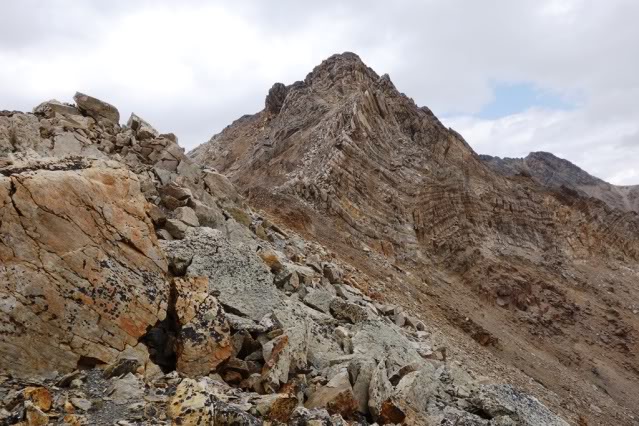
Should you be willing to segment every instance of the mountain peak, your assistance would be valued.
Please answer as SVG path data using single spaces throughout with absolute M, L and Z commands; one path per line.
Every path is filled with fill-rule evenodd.
M 346 52 L 339 54 L 335 54 L 324 60 L 307 75 L 304 81 L 307 84 L 311 85 L 328 80 L 332 82 L 351 82 L 368 80 L 371 81 L 377 81 L 380 77 L 373 69 L 367 66 L 357 54 L 350 52 Z

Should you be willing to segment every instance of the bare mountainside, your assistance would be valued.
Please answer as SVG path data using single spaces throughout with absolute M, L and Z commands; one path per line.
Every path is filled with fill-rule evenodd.
M 387 75 L 379 76 L 351 52 L 330 57 L 299 82 L 286 86 L 277 82 L 267 95 L 264 111 L 241 118 L 188 155 L 199 164 L 215 168 L 236 184 L 252 206 L 262 210 L 273 220 L 325 245 L 339 258 L 368 274 L 367 291 L 412 309 L 431 322 L 461 330 L 476 342 L 467 346 L 476 360 L 495 361 L 527 375 L 547 390 L 538 397 L 558 396 L 557 409 L 567 411 L 575 424 L 637 424 L 639 400 L 637 341 L 639 302 L 639 218 L 636 212 L 611 208 L 605 203 L 565 187 L 546 186 L 527 175 L 504 175 L 487 166 L 458 133 L 443 126 L 427 107 L 420 107 L 396 89 Z
M 482 350 L 466 335 L 442 320 L 441 312 L 425 310 L 425 303 L 440 303 L 436 296 L 419 293 L 425 284 L 397 266 L 370 251 L 358 250 L 371 256 L 349 262 L 347 251 L 336 252 L 319 243 L 305 227 L 313 227 L 313 218 L 298 209 L 278 223 L 250 206 L 225 176 L 186 157 L 174 134 L 162 134 L 134 113 L 123 126 L 117 108 L 105 102 L 78 92 L 72 105 L 48 100 L 30 112 L 0 111 L 0 424 L 25 426 L 58 425 L 249 425 L 334 426 L 379 424 L 564 426 L 579 421 L 577 406 L 597 401 L 598 395 L 580 394 L 576 400 L 563 398 Z M 498 342 L 470 320 L 456 319 L 483 344 Z M 618 418 L 621 424 L 632 414 L 624 409 L 611 413 L 612 400 L 596 410 L 604 419 Z M 279 85 L 268 99 L 272 108 L 288 97 Z M 417 299 L 393 297 L 402 288 Z M 349 245 L 369 241 L 354 233 Z M 336 233 L 328 242 L 348 235 Z
M 639 185 L 625 186 L 613 185 L 593 176 L 567 160 L 559 158 L 550 153 L 544 152 L 533 152 L 524 158 L 502 158 L 485 155 L 479 157 L 491 168 L 501 174 L 512 176 L 526 174 L 530 176 L 543 186 L 554 189 L 559 189 L 563 187 L 577 191 L 582 196 L 596 198 L 603 201 L 611 207 L 627 211 L 639 212 Z

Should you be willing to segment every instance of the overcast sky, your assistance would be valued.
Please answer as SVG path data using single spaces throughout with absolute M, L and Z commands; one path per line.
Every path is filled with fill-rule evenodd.
M 53 98 L 70 103 L 76 90 L 91 94 L 118 106 L 124 121 L 133 110 L 163 132 L 173 131 L 188 150 L 205 141 L 239 116 L 261 110 L 268 90 L 276 80 L 289 84 L 302 78 L 323 59 L 334 53 L 353 51 L 380 74 L 389 73 L 396 86 L 419 104 L 429 106 L 445 123 L 460 132 L 478 153 L 516 157 L 541 149 L 569 159 L 591 173 L 617 184 L 639 184 L 639 0 L 446 0 L 256 1 L 141 1 L 3 0 L 0 15 L 0 109 L 30 110 L 41 101 Z

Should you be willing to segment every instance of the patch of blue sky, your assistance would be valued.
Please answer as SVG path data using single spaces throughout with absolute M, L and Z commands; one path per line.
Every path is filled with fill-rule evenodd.
M 560 110 L 569 110 L 576 107 L 576 103 L 567 96 L 547 90 L 541 89 L 533 84 L 525 82 L 526 83 L 498 83 L 493 85 L 494 97 L 492 101 L 481 109 L 475 116 L 484 119 L 495 119 L 523 112 L 531 108 L 536 108 Z

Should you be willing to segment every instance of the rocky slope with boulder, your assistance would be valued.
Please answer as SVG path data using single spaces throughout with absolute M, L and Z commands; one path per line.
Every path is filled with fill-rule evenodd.
M 449 336 L 461 331 L 478 344 L 467 344 L 475 358 L 490 364 L 491 356 L 527 375 L 548 390 L 537 395 L 543 398 L 554 393 L 575 424 L 636 424 L 639 380 L 636 364 L 639 298 L 635 283 L 639 272 L 639 217 L 634 210 L 614 208 L 569 187 L 548 184 L 525 174 L 504 175 L 487 166 L 456 131 L 446 128 L 427 107 L 420 107 L 394 87 L 389 75 L 378 75 L 354 54 L 346 53 L 326 59 L 302 80 L 289 85 L 275 84 L 267 95 L 264 110 L 241 118 L 189 154 L 190 158 L 227 176 L 239 189 L 253 208 L 261 209 L 278 226 L 291 228 L 308 240 L 318 241 L 344 262 L 367 273 L 366 293 L 382 296 L 445 328 Z
M 410 305 L 402 306 L 374 289 L 376 274 L 348 262 L 335 252 L 250 206 L 225 176 L 186 157 L 173 134 L 161 134 L 135 113 L 122 126 L 117 108 L 85 94 L 76 94 L 73 105 L 48 100 L 29 113 L 0 112 L 0 419 L 0 423 L 14 425 L 268 424 L 311 425 L 383 424 L 566 425 L 561 415 L 572 415 L 539 386 L 532 386 L 552 408 L 498 377 L 497 371 L 472 361 L 475 355 Z M 270 109 L 275 110 L 284 95 L 280 86 L 274 89 Z M 513 376 L 525 381 L 525 376 L 514 371 Z
M 526 175 L 531 177 L 543 186 L 553 189 L 567 188 L 578 192 L 581 196 L 599 199 L 614 208 L 626 211 L 634 211 L 639 213 L 639 185 L 623 186 L 613 185 L 591 175 L 575 165 L 564 159 L 559 158 L 550 153 L 544 152 L 533 152 L 524 158 L 502 158 L 485 155 L 479 156 L 484 163 L 497 172 L 506 176 Z

